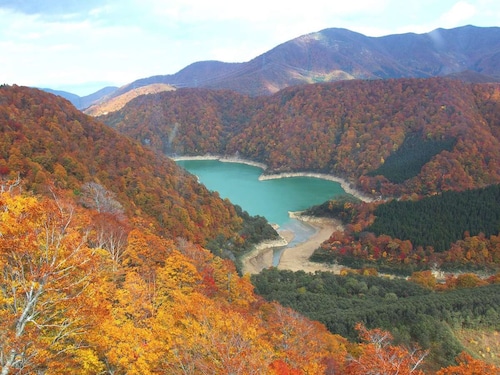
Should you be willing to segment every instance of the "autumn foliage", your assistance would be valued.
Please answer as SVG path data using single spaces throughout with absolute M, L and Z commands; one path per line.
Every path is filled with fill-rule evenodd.
M 0 346 L 2 374 L 10 373 L 11 368 L 26 372 L 39 368 L 46 368 L 57 372 L 57 365 L 73 358 L 79 351 L 81 337 L 94 322 L 93 310 L 98 310 L 103 300 L 94 300 L 93 296 L 97 291 L 101 277 L 101 271 L 106 265 L 106 256 L 100 248 L 89 248 L 86 242 L 85 231 L 81 229 L 87 225 L 86 219 L 80 216 L 72 206 L 62 201 L 40 200 L 33 197 L 15 196 L 5 193 L 0 196 L 0 266 L 1 270 L 0 289 L 0 333 L 2 337 Z
M 356 328 L 359 332 L 360 337 L 364 342 L 359 348 L 360 354 L 351 358 L 346 369 L 346 374 L 353 375 L 385 374 L 420 375 L 425 374 L 419 368 L 428 353 L 415 349 L 408 349 L 398 346 L 392 345 L 393 336 L 388 332 L 378 329 L 368 330 L 361 324 L 357 324 Z
M 346 340 L 330 334 L 324 327 L 274 303 L 265 303 L 256 296 L 248 279 L 237 274 L 233 264 L 216 257 L 197 245 L 185 242 L 174 244 L 151 233 L 144 235 L 137 228 L 130 231 L 122 257 L 117 258 L 106 249 L 96 246 L 90 235 L 94 227 L 87 212 L 62 199 L 56 200 L 4 193 L 0 197 L 0 266 L 1 274 L 0 285 L 1 345 L 0 366 L 1 374 L 43 372 L 52 374 L 73 373 L 77 374 L 114 373 L 140 374 L 161 373 L 273 374 L 288 371 L 299 373 L 321 373 L 333 363 L 342 367 L 346 351 Z M 146 261 L 152 252 L 158 253 L 151 262 Z
M 91 235 L 94 227 L 92 215 L 62 198 L 52 199 L 4 193 L 0 195 L 0 268 L 2 277 L 0 281 L 1 350 L 0 363 L 2 374 L 43 372 L 49 374 L 80 374 L 113 373 L 142 374 L 164 373 L 169 374 L 202 373 L 225 374 L 367 374 L 371 373 L 402 374 L 423 374 L 419 368 L 426 354 L 417 350 L 409 350 L 393 344 L 390 333 L 377 329 L 369 330 L 359 323 L 357 327 L 363 344 L 355 344 L 328 332 L 324 326 L 276 303 L 265 302 L 255 295 L 248 278 L 238 276 L 233 265 L 213 255 L 199 246 L 188 242 L 172 243 L 151 233 L 144 235 L 137 229 L 130 230 L 122 256 L 118 259 L 107 249 L 96 247 Z M 464 356 L 456 368 L 465 371 L 472 368 L 495 370 L 492 366 Z M 152 252 L 157 252 L 153 262 L 137 261 L 147 259 Z M 449 371 L 444 368 L 440 374 L 453 374 L 454 366 Z M 466 374 L 478 372 L 457 372 Z
M 367 202 L 338 199 L 325 203 L 308 211 L 308 215 L 327 215 L 342 220 L 343 230 L 333 232 L 329 239 L 316 250 L 311 259 L 315 261 L 329 263 L 336 262 L 353 268 L 374 267 L 390 272 L 409 275 L 414 271 L 433 269 L 443 270 L 449 272 L 461 272 L 484 271 L 490 273 L 498 273 L 500 261 L 499 215 L 500 211 L 500 185 L 496 184 L 484 188 L 472 189 L 460 192 L 448 191 L 428 197 L 407 196 L 401 199 Z
M 172 243 L 149 233 L 146 242 L 140 241 L 141 231 L 131 230 L 122 259 L 116 259 L 108 250 L 93 246 L 88 237 L 93 227 L 87 211 L 61 198 L 53 199 L 3 193 L 0 197 L 0 267 L 2 276 L 0 280 L 1 350 L 0 363 L 2 374 L 43 372 L 49 374 L 86 374 L 109 373 L 146 374 L 160 373 L 169 374 L 353 374 L 385 373 L 390 374 L 423 374 L 419 368 L 425 357 L 424 352 L 394 345 L 390 333 L 378 329 L 368 330 L 362 324 L 357 325 L 362 343 L 356 344 L 328 332 L 324 326 L 274 302 L 265 302 L 254 294 L 248 278 L 238 276 L 233 265 L 213 255 L 199 246 L 188 242 Z M 153 248 L 164 253 L 153 263 L 127 262 L 131 252 L 137 259 L 146 256 Z M 457 368 L 496 368 L 465 356 L 467 363 L 460 361 Z
M 445 368 L 438 371 L 435 375 L 478 375 L 489 374 L 496 375 L 500 374 L 500 369 L 492 365 L 486 363 L 482 361 L 476 359 L 466 353 L 462 353 L 457 359 L 458 365 Z
M 275 302 L 267 302 L 255 294 L 249 277 L 239 275 L 233 262 L 216 256 L 203 247 L 208 239 L 219 235 L 237 242 L 241 220 L 230 203 L 209 192 L 191 176 L 180 171 L 173 163 L 75 110 L 65 101 L 33 89 L 1 86 L 0 91 L 0 309 L 0 374 L 242 374 L 360 374 L 365 368 L 376 368 L 388 374 L 419 372 L 420 356 L 391 342 L 387 332 L 359 327 L 361 344 L 330 333 L 325 326 Z M 497 370 L 492 367 L 464 357 L 456 365 Z M 226 122 L 239 121 L 244 124 L 245 118 L 225 117 Z
M 500 90 L 498 84 L 470 84 L 443 78 L 426 79 L 356 80 L 290 87 L 271 96 L 251 98 L 231 92 L 202 89 L 185 89 L 137 98 L 118 111 L 99 118 L 107 124 L 160 152 L 172 155 L 202 155 L 209 154 L 236 155 L 267 164 L 271 172 L 310 171 L 335 174 L 346 178 L 358 188 L 369 194 L 388 196 L 415 193 L 425 195 L 444 190 L 461 190 L 500 182 L 499 165 L 500 135 L 498 129 Z
M 98 212 L 103 211 L 99 206 L 103 204 L 108 206 L 105 211 L 109 213 L 111 208 L 121 210 L 129 216 L 137 216 L 155 226 L 163 235 L 173 239 L 180 237 L 202 244 L 220 235 L 224 238 L 241 241 L 237 233 L 241 226 L 241 220 L 235 212 L 234 207 L 209 191 L 192 176 L 178 168 L 174 162 L 166 158 L 158 157 L 155 153 L 78 111 L 67 101 L 38 90 L 15 86 L 0 87 L 0 191 L 14 189 L 18 177 L 23 181 L 24 189 L 46 194 L 48 184 L 80 196 L 81 203 L 88 205 L 93 201 L 94 207 Z

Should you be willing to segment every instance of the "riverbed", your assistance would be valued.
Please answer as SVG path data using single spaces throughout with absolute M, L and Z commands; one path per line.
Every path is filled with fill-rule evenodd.
M 294 241 L 294 232 L 287 230 L 278 230 L 279 233 L 288 244 L 284 246 L 277 243 L 276 246 L 272 244 L 258 246 L 251 252 L 245 255 L 242 259 L 242 273 L 256 274 L 267 268 L 274 267 L 285 270 L 297 271 L 302 270 L 306 272 L 327 271 L 338 273 L 342 267 L 318 263 L 309 261 L 309 258 L 320 245 L 329 238 L 334 231 L 343 230 L 343 227 L 339 221 L 331 219 L 317 218 L 301 218 L 302 224 L 308 226 L 314 231 L 311 235 L 301 241 Z

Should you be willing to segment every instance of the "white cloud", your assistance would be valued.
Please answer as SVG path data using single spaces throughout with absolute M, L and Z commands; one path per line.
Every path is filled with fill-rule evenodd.
M 102 6 L 103 2 L 107 2 L 109 0 L 87 0 L 83 1 L 79 0 L 6 0 L 0 0 L 0 8 L 9 10 L 18 13 L 33 15 L 39 15 L 45 17 L 71 17 L 80 14 L 86 14 L 91 9 L 98 6 Z
M 194 22 L 209 20 L 233 20 L 260 21 L 280 19 L 322 17 L 334 14 L 372 13 L 382 8 L 387 1 L 375 0 L 365 0 L 337 2 L 329 0 L 320 0 L 305 2 L 290 2 L 286 4 L 277 1 L 259 0 L 240 2 L 232 0 L 213 0 L 209 1 L 197 0 L 170 1 L 166 3 L 161 0 L 140 0 L 145 7 L 152 7 L 156 13 L 161 14 L 173 15 L 185 21 L 190 20 Z
M 448 12 L 444 14 L 440 17 L 440 23 L 441 27 L 446 28 L 452 28 L 463 24 L 464 22 L 473 18 L 477 11 L 476 6 L 465 1 L 459 1 L 458 3 L 454 4 Z
M 218 60 L 228 62 L 242 62 L 247 61 L 293 38 L 330 27 L 343 27 L 372 37 L 405 32 L 425 33 L 439 27 L 455 27 L 464 23 L 498 25 L 500 18 L 500 6 L 497 0 L 410 0 L 403 2 L 396 0 L 351 0 L 347 1 L 317 0 L 284 3 L 270 0 L 256 0 L 243 2 L 224 0 L 64 0 L 45 0 L 36 4 L 46 4 L 45 8 L 33 7 L 34 0 L 0 0 L 0 47 L 2 51 L 2 68 L 0 72 L 0 83 L 14 83 L 30 85 L 63 85 L 88 81 L 106 82 L 121 85 L 136 79 L 158 74 L 173 74 L 192 63 L 204 60 Z M 8 9 L 2 6 L 9 2 Z

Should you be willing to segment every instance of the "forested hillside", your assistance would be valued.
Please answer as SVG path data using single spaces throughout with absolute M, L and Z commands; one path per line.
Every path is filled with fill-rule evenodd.
M 255 237 L 249 228 L 263 228 L 261 221 L 253 219 L 198 184 L 193 176 L 180 172 L 174 163 L 77 111 L 65 100 L 34 89 L 2 86 L 0 90 L 0 321 L 0 373 L 5 374 L 38 373 L 48 374 L 272 374 L 364 374 L 368 368 L 381 373 L 423 374 L 428 356 L 425 350 L 410 350 L 394 341 L 389 332 L 354 321 L 359 336 L 349 335 L 351 340 L 328 331 L 325 326 L 275 302 L 267 302 L 255 293 L 248 277 L 239 275 L 233 262 L 216 255 L 201 246 L 214 236 L 228 248 L 241 245 L 242 237 Z M 479 373 L 496 373 L 498 369 L 463 352 L 452 366 L 440 369 L 437 374 L 465 373 L 472 368 Z
M 329 173 L 347 178 L 358 188 L 369 194 L 388 196 L 417 193 L 424 195 L 444 190 L 461 190 L 500 182 L 500 86 L 495 84 L 470 84 L 441 78 L 364 81 L 347 81 L 334 83 L 308 85 L 285 89 L 270 97 L 251 98 L 226 91 L 213 91 L 198 89 L 185 89 L 136 98 L 121 110 L 98 118 L 116 129 L 163 153 L 170 155 L 200 155 L 211 153 L 232 156 L 236 155 L 267 164 L 271 172 L 308 171 Z
M 64 191 L 53 191 L 53 198 L 35 197 L 27 191 L 20 195 L 17 188 L 0 194 L 0 370 L 2 374 L 155 374 L 281 374 L 285 373 L 318 374 L 344 368 L 348 362 L 347 339 L 330 334 L 325 327 L 275 303 L 265 303 L 255 295 L 248 279 L 239 277 L 233 263 L 215 256 L 199 246 L 184 240 L 175 242 L 157 235 L 153 227 L 145 227 L 128 218 L 128 234 L 117 231 L 111 215 L 85 208 L 62 196 Z
M 76 110 L 65 100 L 34 89 L 2 86 L 0 90 L 0 328 L 0 370 L 2 374 L 27 373 L 63 374 L 131 373 L 138 374 L 231 373 L 280 374 L 287 371 L 302 373 L 323 373 L 327 368 L 345 367 L 347 340 L 327 332 L 326 328 L 274 303 L 265 303 L 256 296 L 248 279 L 240 277 L 232 261 L 215 256 L 201 246 L 210 239 L 222 237 L 226 249 L 243 245 L 243 237 L 255 239 L 255 233 L 249 233 L 255 220 L 199 185 L 194 177 L 184 173 L 171 161 L 148 150 Z M 285 331 L 287 338 L 277 339 Z
M 298 295 L 296 308 L 303 309 L 303 302 L 316 303 L 313 297 L 328 299 L 327 290 L 340 290 L 346 313 L 340 312 L 333 321 L 345 327 L 346 333 L 353 341 L 327 331 L 325 327 L 276 302 L 265 302 L 255 294 L 247 277 L 240 278 L 231 262 L 214 256 L 199 246 L 185 241 L 172 241 L 156 235 L 153 228 L 145 228 L 130 221 L 129 233 L 120 239 L 110 222 L 114 215 L 87 208 L 63 196 L 64 190 L 53 190 L 51 197 L 33 196 L 30 192 L 20 193 L 15 181 L 3 180 L 8 191 L 0 193 L 0 368 L 3 374 L 29 373 L 68 374 L 124 373 L 131 374 L 291 374 L 364 374 L 367 368 L 383 373 L 416 374 L 433 373 L 437 363 L 449 363 L 450 357 L 462 348 L 445 335 L 447 342 L 440 335 L 445 333 L 438 322 L 420 319 L 417 324 L 427 328 L 418 335 L 431 343 L 439 336 L 439 347 L 445 350 L 444 355 L 433 348 L 431 358 L 427 351 L 398 344 L 403 336 L 392 336 L 389 332 L 378 328 L 367 329 L 362 321 L 375 325 L 393 316 L 380 314 L 382 303 L 375 309 L 363 295 L 368 289 L 367 283 L 354 277 L 343 279 L 324 273 L 324 281 L 315 282 L 312 275 L 288 273 L 277 285 L 263 279 L 256 284 L 263 295 L 275 289 L 289 288 Z M 405 283 L 372 278 L 369 284 L 370 296 L 392 302 L 386 306 L 387 313 L 398 315 L 402 307 L 409 318 L 417 306 L 453 313 L 458 299 L 427 298 L 424 304 L 413 301 L 411 297 L 426 296 L 430 293 Z M 488 295 L 490 288 L 478 293 L 473 289 L 462 292 L 471 300 L 459 302 L 468 309 L 453 317 L 453 323 L 465 320 L 470 327 L 481 327 L 498 321 L 490 308 L 477 302 L 495 303 L 497 295 Z M 456 364 L 440 369 L 436 374 L 495 374 L 499 369 L 462 352 Z M 361 303 L 373 310 L 358 309 L 347 313 L 348 306 Z M 399 325 L 402 335 L 412 326 L 401 320 Z M 345 299 L 351 293 L 362 301 Z
M 487 237 L 500 234 L 500 185 L 491 185 L 486 188 L 456 192 L 450 191 L 418 201 L 398 201 L 394 200 L 378 206 L 374 211 L 375 219 L 373 223 L 367 227 L 366 231 L 375 233 L 377 235 L 385 234 L 393 237 L 411 241 L 414 246 L 433 246 L 435 251 L 442 252 L 449 249 L 452 243 L 462 239 L 465 233 L 476 236 L 481 233 Z M 500 257 L 495 256 L 491 263 L 500 263 Z
M 155 226 L 161 234 L 173 239 L 180 237 L 203 245 L 219 236 L 229 241 L 235 249 L 243 244 L 242 236 L 234 235 L 243 228 L 243 221 L 229 202 L 222 200 L 196 181 L 195 177 L 185 172 L 169 159 L 157 156 L 154 152 L 119 134 L 115 131 L 78 111 L 66 101 L 38 90 L 19 87 L 1 87 L 0 92 L 0 130 L 2 134 L 0 141 L 0 164 L 2 180 L 19 176 L 26 189 L 39 193 L 45 192 L 49 184 L 72 192 L 75 199 L 83 195 L 85 184 L 93 183 L 112 194 L 128 215 L 137 216 Z

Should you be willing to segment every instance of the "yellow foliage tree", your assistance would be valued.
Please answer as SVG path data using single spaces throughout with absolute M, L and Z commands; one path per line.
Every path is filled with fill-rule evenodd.
M 89 294 L 100 272 L 102 256 L 99 250 L 89 248 L 86 244 L 85 236 L 80 229 L 83 221 L 73 207 L 61 201 L 22 196 L 16 196 L 5 193 L 0 196 L 0 373 L 4 375 L 14 372 L 32 373 L 41 368 L 52 369 L 52 373 L 58 373 L 57 363 L 66 362 L 66 371 L 73 366 L 79 366 L 78 361 L 74 354 L 80 347 L 79 335 L 84 334 L 87 324 L 84 312 L 88 311 Z M 99 364 L 91 360 L 86 365 L 89 369 L 89 373 L 99 368 Z M 87 351 L 87 357 L 95 357 L 94 353 Z
M 121 287 L 116 289 L 112 299 L 114 302 L 109 314 L 104 315 L 89 339 L 99 353 L 108 373 L 120 373 L 148 375 L 152 373 L 158 359 L 156 340 L 151 329 L 152 320 L 154 316 L 153 297 L 153 291 L 150 285 L 143 280 L 136 272 L 131 271 L 127 273 Z

